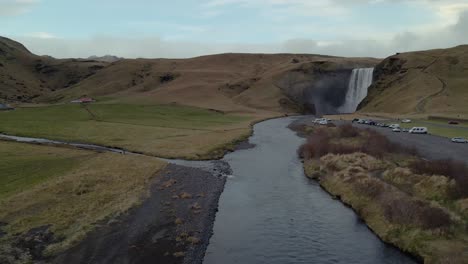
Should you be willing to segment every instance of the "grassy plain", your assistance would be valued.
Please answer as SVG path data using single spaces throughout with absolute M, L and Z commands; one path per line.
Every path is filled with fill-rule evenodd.
M 7 134 L 95 144 L 122 148 L 151 155 L 168 158 L 205 159 L 210 158 L 219 158 L 224 153 L 223 149 L 231 147 L 232 143 L 249 135 L 251 122 L 266 117 L 226 114 L 209 110 L 191 107 L 175 105 L 146 105 L 124 104 L 105 104 L 75 105 L 68 104 L 47 106 L 18 108 L 14 111 L 0 113 L 0 131 Z
M 149 193 L 150 181 L 154 179 L 159 171 L 165 167 L 165 163 L 156 158 L 136 155 L 125 155 L 110 153 L 100 153 L 91 151 L 24 144 L 20 143 L 0 141 L 0 184 L 0 221 L 9 224 L 2 229 L 8 234 L 0 242 L 0 257 L 10 254 L 5 248 L 13 238 L 14 234 L 26 232 L 32 228 L 51 225 L 51 230 L 55 236 L 63 239 L 48 246 L 45 253 L 50 254 L 61 250 L 81 239 L 98 222 L 120 214 L 139 203 Z

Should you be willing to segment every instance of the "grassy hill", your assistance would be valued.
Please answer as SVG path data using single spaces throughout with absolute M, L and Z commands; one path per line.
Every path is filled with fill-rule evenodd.
M 51 57 L 34 55 L 30 52 L 21 44 L 6 38 L 0 37 L 0 101 L 19 102 L 32 102 L 36 98 L 54 91 L 67 88 L 94 74 L 94 73 L 108 65 L 107 63 L 94 61 L 71 59 L 55 59 Z
M 297 111 L 295 103 L 276 83 L 290 72 L 300 69 L 302 65 L 319 61 L 327 60 L 339 64 L 350 60 L 354 60 L 361 64 L 369 64 L 369 59 L 348 59 L 309 55 L 277 54 L 273 55 L 257 54 L 221 54 L 187 59 L 176 60 L 166 59 L 151 59 L 123 60 L 113 64 L 67 90 L 57 91 L 39 99 L 46 102 L 58 102 L 85 95 L 101 98 L 105 100 L 115 100 L 127 102 L 162 103 L 162 104 L 173 103 L 205 108 L 211 108 L 223 111 L 248 112 L 263 110 L 278 112 L 292 112 Z M 371 60 L 371 64 L 377 62 Z
M 67 59 L 63 60 L 37 56 L 31 53 L 21 44 L 5 38 L 0 38 L 0 60 L 2 71 L 0 78 L 0 100 L 9 101 L 43 103 L 62 103 L 81 96 L 91 96 L 106 102 L 118 102 L 144 104 L 167 104 L 174 103 L 229 112 L 245 112 L 249 113 L 261 111 L 274 112 L 298 112 L 305 102 L 294 100 L 301 96 L 291 96 L 299 85 L 302 90 L 313 86 L 314 75 L 320 75 L 322 67 L 325 72 L 334 68 L 344 69 L 350 72 L 353 67 L 367 67 L 376 65 L 380 60 L 368 58 L 347 58 L 299 54 L 221 54 L 185 59 L 126 59 L 111 63 L 88 60 Z M 291 76 L 295 76 L 292 83 Z
M 386 59 L 377 66 L 375 72 L 375 82 L 369 89 L 369 95 L 363 103 L 361 111 L 366 112 L 381 112 L 399 114 L 430 115 L 438 115 L 452 117 L 468 118 L 468 44 L 448 49 L 443 49 L 403 53 L 397 54 Z

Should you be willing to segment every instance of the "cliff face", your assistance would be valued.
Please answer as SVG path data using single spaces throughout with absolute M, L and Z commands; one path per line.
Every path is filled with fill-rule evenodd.
M 344 59 L 340 60 L 329 60 L 317 61 L 304 64 L 297 68 L 283 74 L 275 82 L 289 98 L 296 102 L 307 112 L 319 115 L 326 114 L 334 114 L 338 113 L 338 108 L 344 104 L 345 97 L 348 90 L 350 77 L 353 69 L 360 68 L 374 67 L 378 61 L 374 59 Z
M 468 116 L 468 61 L 468 45 L 448 49 L 432 50 L 397 54 L 386 59 L 377 66 L 374 73 L 374 83 L 369 89 L 368 97 L 361 103 L 360 110 L 366 112 L 381 112 L 403 114 L 433 114 L 464 117 Z

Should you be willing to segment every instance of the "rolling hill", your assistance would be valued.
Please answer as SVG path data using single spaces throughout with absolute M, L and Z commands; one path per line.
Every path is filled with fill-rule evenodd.
M 375 69 L 374 84 L 370 87 L 368 96 L 361 106 L 361 112 L 380 112 L 400 114 L 433 115 L 433 114 L 453 117 L 468 118 L 468 45 L 461 45 L 454 48 L 402 53 L 390 57 L 381 62 Z
M 107 66 L 107 63 L 87 60 L 67 59 L 55 59 L 51 57 L 34 55 L 21 44 L 6 38 L 0 37 L 0 100 L 11 102 L 32 102 L 36 98 L 54 91 L 70 87 L 95 73 L 99 70 Z
M 351 70 L 356 67 L 367 67 L 376 65 L 380 60 L 369 58 L 347 58 L 299 54 L 224 54 L 205 56 L 187 59 L 124 59 L 112 63 L 73 59 L 59 60 L 48 57 L 42 57 L 31 54 L 23 45 L 5 38 L 0 39 L 2 71 L 0 100 L 9 101 L 43 103 L 55 103 L 66 102 L 77 97 L 86 96 L 94 97 L 101 101 L 134 103 L 163 104 L 173 103 L 217 110 L 225 112 L 254 112 L 258 111 L 289 112 L 297 112 L 312 104 L 302 96 L 306 93 L 318 97 L 322 97 L 324 87 L 314 87 L 320 80 L 338 75 L 342 79 L 341 83 L 346 83 Z M 333 95 L 334 85 L 331 83 L 324 88 L 330 88 Z M 340 94 L 344 93 L 343 87 L 339 87 Z M 316 89 L 319 93 L 309 92 Z

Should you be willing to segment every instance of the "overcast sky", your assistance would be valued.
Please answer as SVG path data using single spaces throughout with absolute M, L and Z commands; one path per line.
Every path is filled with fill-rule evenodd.
M 443 48 L 468 43 L 468 0 L 175 0 L 169 1 L 151 0 L 84 0 L 78 1 L 56 0 L 0 0 L 0 35 L 20 41 L 36 54 L 58 57 L 84 57 L 109 54 L 126 57 L 169 57 L 178 58 L 225 52 L 298 53 L 311 53 L 346 56 L 363 56 L 384 57 L 397 52 L 435 48 Z

